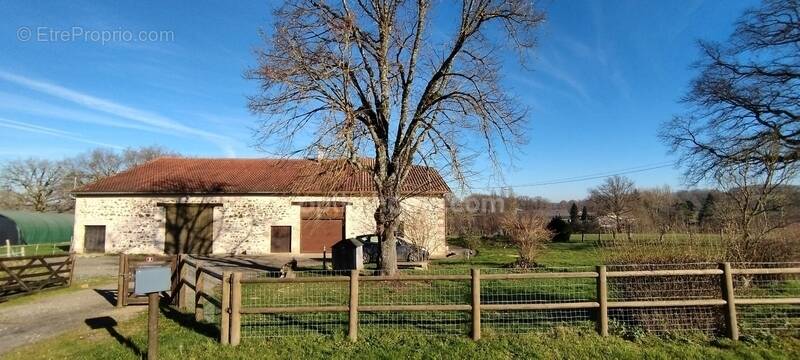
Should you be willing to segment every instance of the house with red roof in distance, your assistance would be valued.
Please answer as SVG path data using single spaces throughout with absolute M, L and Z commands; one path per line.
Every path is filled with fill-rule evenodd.
M 362 159 L 357 166 L 341 160 L 287 159 L 260 159 L 182 158 L 173 157 L 157 159 L 126 171 L 77 188 L 72 192 L 76 200 L 73 249 L 80 253 L 179 254 L 223 254 L 320 253 L 342 239 L 374 233 L 377 198 L 369 169 L 373 162 L 369 159 Z M 403 195 L 401 225 L 406 238 L 426 248 L 433 257 L 445 255 L 445 195 L 451 191 L 437 170 L 423 166 L 414 166 L 401 189 Z

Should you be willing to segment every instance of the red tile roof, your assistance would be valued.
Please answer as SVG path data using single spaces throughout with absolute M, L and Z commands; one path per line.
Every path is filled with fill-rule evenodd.
M 359 171 L 342 161 L 319 161 L 307 159 L 212 159 L 167 157 L 154 160 L 121 173 L 78 188 L 73 191 L 76 196 L 98 194 L 189 194 L 200 193 L 247 194 L 251 193 L 303 195 L 368 194 L 375 192 L 369 171 Z M 403 187 L 403 193 L 411 194 L 441 195 L 450 191 L 448 186 L 436 170 L 429 167 L 413 166 Z M 365 166 L 372 166 L 373 160 L 364 160 Z

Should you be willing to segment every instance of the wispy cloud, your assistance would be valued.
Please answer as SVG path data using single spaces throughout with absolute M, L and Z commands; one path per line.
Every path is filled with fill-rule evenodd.
M 84 138 L 77 134 L 53 128 L 38 125 L 30 123 L 12 120 L 4 118 L 0 118 L 0 127 L 9 128 L 29 132 L 46 135 L 67 139 L 90 144 L 119 149 L 123 148 L 118 145 L 95 141 L 93 140 Z
M 24 76 L 14 74 L 0 70 L 0 78 L 18 85 L 68 101 L 72 102 L 92 110 L 108 114 L 142 124 L 169 131 L 178 135 L 194 135 L 213 143 L 229 156 L 236 156 L 232 145 L 233 140 L 228 137 L 184 125 L 179 122 L 165 116 L 114 102 L 110 100 L 100 98 L 44 81 L 32 79 Z
M 76 110 L 40 101 L 26 97 L 0 91 L 0 109 L 48 118 L 61 119 L 69 121 L 98 125 L 109 127 L 139 130 L 157 133 L 170 134 L 166 130 L 142 124 L 120 119 L 104 114 L 99 114 L 87 111 Z
M 568 87 L 584 101 L 590 101 L 590 97 L 586 88 L 583 83 L 576 78 L 569 72 L 557 66 L 546 57 L 540 54 L 538 64 L 541 71 L 564 84 Z

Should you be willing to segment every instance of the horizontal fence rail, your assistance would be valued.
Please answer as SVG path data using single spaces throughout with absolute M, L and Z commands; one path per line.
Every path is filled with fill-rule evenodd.
M 49 288 L 70 286 L 73 280 L 74 260 L 74 254 L 65 254 L 61 255 L 44 255 L 9 257 L 0 257 L 0 302 L 16 296 L 30 294 Z
M 721 333 L 738 340 L 740 331 L 748 332 L 774 329 L 800 331 L 800 311 L 795 307 L 800 304 L 800 264 L 759 266 L 731 264 L 690 264 L 694 268 L 680 269 L 680 265 L 604 266 L 563 269 L 536 269 L 532 271 L 517 271 L 513 269 L 473 269 L 467 273 L 443 273 L 433 270 L 388 276 L 362 271 L 315 271 L 284 273 L 239 268 L 219 269 L 187 256 L 180 261 L 180 290 L 195 293 L 182 302 L 185 296 L 179 294 L 179 303 L 183 309 L 191 302 L 194 306 L 196 321 L 208 321 L 204 307 L 212 307 L 219 316 L 211 320 L 219 327 L 221 343 L 236 345 L 245 337 L 266 337 L 313 333 L 330 334 L 345 333 L 354 341 L 361 331 L 372 331 L 393 325 L 398 329 L 413 328 L 434 334 L 467 333 L 475 340 L 480 339 L 484 330 L 517 332 L 526 327 L 572 325 L 593 327 L 600 335 L 623 334 L 636 328 L 654 332 L 685 330 Z M 770 311 L 758 307 L 779 306 L 782 318 L 769 317 Z

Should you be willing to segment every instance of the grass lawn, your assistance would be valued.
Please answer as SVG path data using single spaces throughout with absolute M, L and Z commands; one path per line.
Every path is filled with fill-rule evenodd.
M 11 256 L 24 256 L 47 255 L 65 255 L 69 253 L 70 243 L 62 243 L 58 244 L 45 244 L 23 245 L 15 245 L 10 247 L 10 252 Z M 3 246 L 0 249 L 0 256 L 6 256 L 9 252 L 9 247 Z
M 327 358 L 336 359 L 509 359 L 513 358 L 548 359 L 560 358 L 579 359 L 670 359 L 683 358 L 708 359 L 800 359 L 800 340 L 793 338 L 778 340 L 733 343 L 729 341 L 709 339 L 701 336 L 667 340 L 651 337 L 643 337 L 636 341 L 628 341 L 617 337 L 601 338 L 591 331 L 582 332 L 558 327 L 546 333 L 486 337 L 477 343 L 464 336 L 433 337 L 420 334 L 362 332 L 359 341 L 352 343 L 343 337 L 314 336 L 267 339 L 244 339 L 239 347 L 220 346 L 212 336 L 213 332 L 204 333 L 193 328 L 193 323 L 188 317 L 164 309 L 160 321 L 160 357 L 164 359 L 285 359 L 296 358 L 319 359 Z M 5 359 L 138 359 L 146 349 L 146 316 L 141 316 L 118 326 L 71 333 L 21 348 L 7 355 Z

